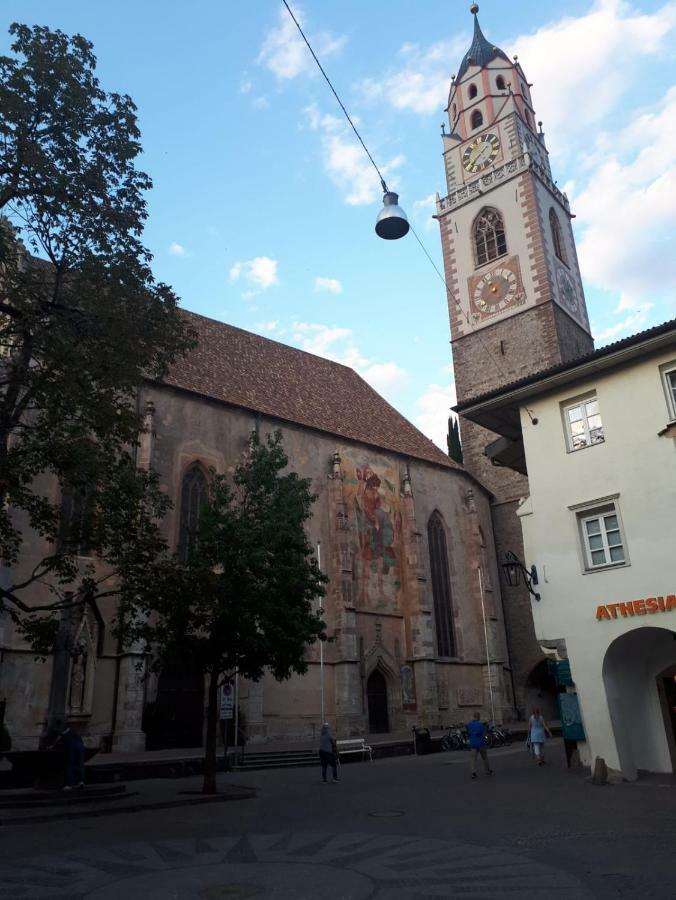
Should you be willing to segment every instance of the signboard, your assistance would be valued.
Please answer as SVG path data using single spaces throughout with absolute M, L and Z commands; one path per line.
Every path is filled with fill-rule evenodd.
M 599 605 L 596 612 L 596 620 L 606 620 L 638 616 L 676 610 L 676 594 L 652 597 L 644 599 Z
M 560 714 L 564 739 L 571 740 L 585 740 L 585 735 L 582 723 L 577 693 L 562 693 L 558 695 L 560 710 Z
M 232 686 L 228 684 L 221 686 L 220 705 L 220 720 L 229 720 L 233 718 L 234 714 L 234 690 Z

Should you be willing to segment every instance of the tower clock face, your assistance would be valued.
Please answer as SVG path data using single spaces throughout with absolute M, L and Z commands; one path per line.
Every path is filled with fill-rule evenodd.
M 482 276 L 475 285 L 472 298 L 473 304 L 479 315 L 494 315 L 507 307 L 516 299 L 518 285 L 516 275 L 510 268 L 498 268 Z
M 500 142 L 498 137 L 492 133 L 486 133 L 479 136 L 470 144 L 466 148 L 463 153 L 462 162 L 466 171 L 472 174 L 476 173 L 484 169 L 492 163 L 496 158 L 500 149 Z
M 579 305 L 577 293 L 573 279 L 565 269 L 559 268 L 557 274 L 557 280 L 560 298 L 564 307 L 574 314 L 579 316 Z

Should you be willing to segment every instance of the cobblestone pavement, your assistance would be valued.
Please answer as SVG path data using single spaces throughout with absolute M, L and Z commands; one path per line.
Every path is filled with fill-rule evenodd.
M 230 898 L 353 900 L 413 900 L 529 898 L 673 900 L 675 894 L 676 788 L 661 782 L 593 788 L 580 774 L 566 771 L 558 744 L 551 745 L 547 766 L 537 770 L 519 746 L 490 754 L 495 776 L 471 781 L 465 754 L 442 754 L 344 765 L 339 785 L 322 785 L 317 769 L 299 769 L 224 776 L 229 783 L 253 784 L 260 791 L 256 800 L 32 825 L 16 825 L 0 829 L 0 897 L 15 900 L 201 898 L 223 900 Z M 167 781 L 164 789 L 174 792 L 197 786 L 195 780 Z
M 395 836 L 305 833 L 219 837 L 131 844 L 87 853 L 67 853 L 59 859 L 44 857 L 23 864 L 0 866 L 0 891 L 8 896 L 38 900 L 57 898 L 90 898 L 94 900 L 145 900 L 149 897 L 176 898 L 274 898 L 280 900 L 320 897 L 324 900 L 431 900 L 449 896 L 498 898 L 519 897 L 525 889 L 529 898 L 548 900 L 554 895 L 562 900 L 584 900 L 593 897 L 575 878 L 511 853 L 459 843 Z

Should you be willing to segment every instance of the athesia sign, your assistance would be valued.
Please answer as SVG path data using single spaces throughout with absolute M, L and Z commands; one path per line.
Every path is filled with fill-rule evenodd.
M 619 614 L 623 618 L 669 611 L 676 609 L 676 594 L 652 597 L 645 599 L 601 605 L 597 606 L 596 619 L 601 620 L 617 619 Z

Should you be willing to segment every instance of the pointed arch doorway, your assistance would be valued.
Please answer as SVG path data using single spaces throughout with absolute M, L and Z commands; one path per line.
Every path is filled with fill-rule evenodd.
M 367 681 L 367 700 L 369 723 L 369 733 L 388 733 L 389 727 L 387 682 L 383 673 L 377 667 L 370 675 Z

